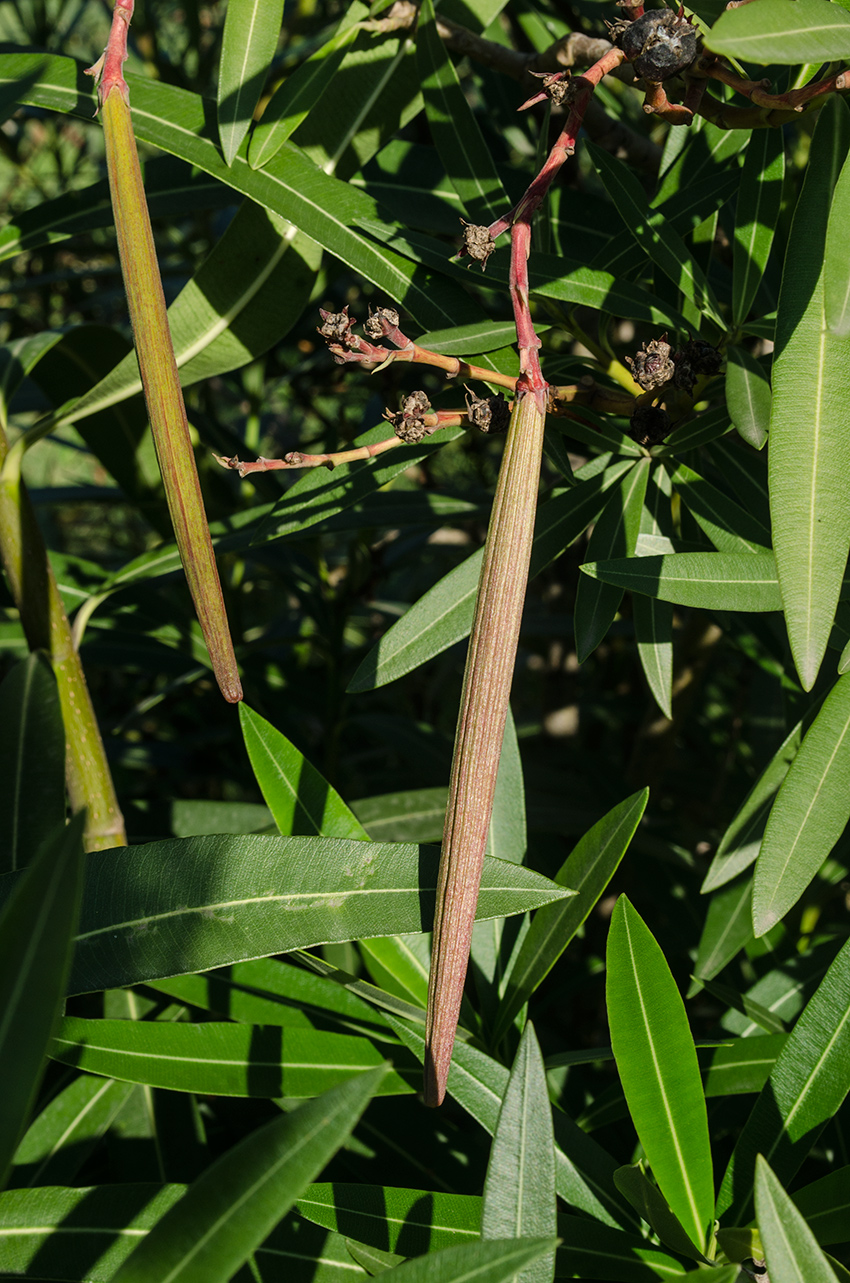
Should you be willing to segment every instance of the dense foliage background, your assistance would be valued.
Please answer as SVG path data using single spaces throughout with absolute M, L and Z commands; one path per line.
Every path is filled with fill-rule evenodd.
M 510 989 L 525 916 L 478 929 L 458 1056 L 471 1055 L 468 1083 L 436 1115 L 421 1106 L 416 1016 L 428 981 L 415 881 L 407 865 L 397 874 L 414 907 L 398 922 L 388 907 L 357 943 L 354 931 L 212 945 L 217 902 L 206 902 L 210 941 L 182 925 L 145 941 L 146 896 L 169 893 L 177 919 L 199 886 L 186 871 L 218 859 L 269 868 L 245 834 L 303 838 L 304 897 L 319 838 L 439 843 L 473 595 L 468 559 L 482 547 L 503 440 L 453 428 L 365 463 L 244 479 L 221 469 L 212 454 L 279 457 L 290 450 L 337 451 L 388 434 L 383 408 L 422 387 L 437 410 L 463 408 L 463 388 L 438 370 L 392 362 L 370 375 L 358 364 L 337 365 L 316 332 L 320 312 L 399 306 L 402 328 L 424 346 L 516 374 L 505 249 L 484 274 L 454 261 L 460 217 L 477 203 L 450 172 L 461 139 L 484 142 L 481 173 L 516 200 L 563 120 L 544 108 L 517 114 L 531 57 L 571 35 L 602 40 L 617 11 L 597 3 L 451 2 L 437 10 L 474 34 L 465 53 L 442 31 L 443 63 L 385 8 L 287 3 L 282 28 L 253 75 L 262 106 L 299 68 L 302 99 L 283 100 L 280 119 L 308 111 L 260 168 L 245 142 L 230 168 L 222 161 L 215 119 L 226 5 L 142 2 L 136 5 L 126 69 L 174 339 L 248 710 L 219 697 L 179 567 L 134 362 L 91 82 L 81 74 L 105 45 L 111 10 L 98 0 L 0 4 L 0 402 L 11 445 L 48 413 L 53 429 L 26 453 L 23 474 L 77 636 L 131 845 L 231 834 L 230 843 L 147 846 L 138 864 L 112 851 L 96 867 L 100 908 L 86 898 L 91 932 L 136 934 L 89 965 L 79 948 L 58 1042 L 0 1202 L 0 1277 L 110 1279 L 133 1243 L 90 1226 L 154 1224 L 178 1194 L 259 1127 L 298 1126 L 295 1106 L 329 1087 L 350 1091 L 337 1107 L 346 1122 L 283 1209 L 302 1199 L 251 1263 L 255 1278 L 343 1279 L 476 1239 L 499 1100 L 529 1015 L 546 1065 L 545 1087 L 556 1117 L 557 1185 L 566 1218 L 556 1273 L 566 1278 L 658 1279 L 697 1267 L 657 1210 L 636 1215 L 611 1172 L 648 1157 L 657 1184 L 641 1180 L 682 1219 L 676 1184 L 657 1170 L 626 1081 L 611 1058 L 605 952 L 615 903 L 623 892 L 662 948 L 708 1075 L 708 1124 L 717 1186 L 780 1050 L 830 965 L 829 1061 L 801 1141 L 781 1100 L 777 1173 L 793 1191 L 831 1178 L 799 1206 L 835 1258 L 805 1278 L 845 1277 L 849 1187 L 844 1029 L 850 1007 L 841 604 L 825 659 L 796 670 L 778 595 L 756 599 L 732 571 L 749 556 L 775 583 L 765 448 L 771 409 L 769 378 L 785 256 L 817 126 L 835 183 L 850 135 L 846 105 L 836 96 L 778 129 L 673 128 L 642 110 L 642 94 L 610 77 L 597 93 L 577 152 L 535 229 L 532 287 L 545 378 L 636 391 L 625 363 L 643 341 L 689 331 L 724 351 L 724 371 L 680 406 L 681 426 L 649 451 L 628 437 L 629 420 L 552 417 L 540 512 L 551 512 L 529 586 L 490 852 L 573 888 L 588 877 L 580 912 L 559 899 L 540 913 L 556 914 L 545 962 Z M 62 729 L 48 665 L 27 659 L 27 641 L 11 593 L 0 585 L 6 902 L 25 882 L 16 870 L 62 840 Z M 826 828 L 771 928 L 756 936 L 751 913 L 754 862 L 775 796 L 802 739 L 828 695 L 842 699 L 833 735 L 806 769 Z M 623 593 L 629 570 L 591 578 L 579 566 L 629 557 L 721 556 L 713 592 Z M 797 450 L 808 451 L 821 418 L 815 384 L 830 361 L 841 371 L 847 353 L 803 360 Z M 218 1057 L 158 1030 L 129 1044 L 106 1023 L 233 1028 Z M 841 462 L 824 463 L 830 484 L 813 496 L 838 542 L 845 522 Z M 658 1042 L 679 1012 L 660 959 L 642 935 L 645 965 L 660 984 Z M 791 89 L 834 66 L 745 65 Z M 760 1257 L 761 1241 L 727 1242 L 700 1267 Z M 453 65 L 469 120 L 447 119 L 434 86 L 452 85 Z M 833 193 L 811 188 L 803 215 L 816 239 Z M 198 1276 L 229 1278 L 266 1234 Z M 523 1217 L 489 1239 L 553 1234 Z M 392 1086 L 351 1075 L 388 1057 Z M 521 915 L 547 882 L 494 912 Z M 340 20 L 364 24 L 350 39 L 328 45 Z M 36 1231 L 35 1222 L 80 1227 L 78 1237 Z M 846 410 L 823 410 L 842 442 Z M 195 965 L 177 967 L 183 930 Z M 160 1278 L 155 1260 L 124 1278 Z M 706 30 L 720 7 L 696 6 Z M 20 1191 L 60 1191 L 32 1205 Z M 672 1128 L 702 1135 L 691 1114 Z

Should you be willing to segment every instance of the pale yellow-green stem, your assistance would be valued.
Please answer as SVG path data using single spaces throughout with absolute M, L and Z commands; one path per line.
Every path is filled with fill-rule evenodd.
M 127 29 L 133 9 L 133 0 L 116 0 L 110 39 L 104 56 L 90 73 L 101 77 L 99 91 L 110 191 L 121 264 L 142 383 L 176 541 L 219 688 L 228 702 L 237 702 L 243 695 L 206 517 L 171 337 L 131 119 L 128 91 L 121 66 L 126 57 Z
M 469 956 L 473 926 L 526 591 L 540 473 L 545 416 L 543 397 L 531 391 L 517 394 L 504 452 L 486 543 L 467 660 L 454 752 L 438 882 L 426 1027 L 425 1104 L 438 1106 L 444 1097 Z
M 87 851 L 126 845 L 125 828 L 82 666 L 72 638 L 71 630 L 29 497 L 16 467 L 0 473 L 0 550 L 9 588 L 19 612 L 30 649 L 43 649 L 49 656 L 56 679 L 66 738 L 66 781 L 72 812 L 87 810 L 84 843 Z M 8 442 L 0 425 L 0 469 L 7 460 Z

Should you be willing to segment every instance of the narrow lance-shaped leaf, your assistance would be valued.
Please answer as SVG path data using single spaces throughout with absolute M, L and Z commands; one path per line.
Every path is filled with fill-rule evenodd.
M 435 1106 L 443 1100 L 464 985 L 481 870 L 489 827 L 528 574 L 541 461 L 545 413 L 534 392 L 516 396 L 500 471 L 486 545 L 462 693 L 440 865 L 429 988 L 425 1082 L 426 1102 Z
M 92 854 L 87 862 L 83 906 L 70 986 L 73 992 L 93 991 L 194 972 L 325 943 L 428 930 L 437 882 L 437 851 L 425 847 L 333 839 L 219 835 L 158 842 L 128 849 Z M 521 865 L 486 858 L 477 913 L 482 917 L 522 913 L 571 893 Z M 13 893 L 21 874 L 0 877 L 0 905 Z
M 307 61 L 288 75 L 272 96 L 252 134 L 249 149 L 249 162 L 252 168 L 259 169 L 268 163 L 299 126 L 313 107 L 317 105 L 326 87 L 336 72 L 345 54 L 346 46 L 357 33 L 359 22 L 368 17 L 369 9 L 356 1 L 349 6 L 330 40 L 313 53 Z
M 724 611 L 763 612 L 780 610 L 782 602 L 773 554 L 689 553 L 649 556 L 583 563 L 580 568 L 583 573 L 601 581 L 677 604 Z
M 12 871 L 28 864 L 51 830 L 65 823 L 65 737 L 56 681 L 43 654 L 35 653 L 12 669 L 0 687 L 0 780 L 0 872 Z
M 847 502 L 846 474 L 850 443 L 850 344 L 829 331 L 825 314 L 825 249 L 828 213 L 838 175 L 850 145 L 850 112 L 842 99 L 834 95 L 819 113 L 810 156 L 789 239 L 778 307 L 773 376 L 773 402 L 770 429 L 769 482 L 774 547 L 791 649 L 804 689 L 812 689 L 827 644 L 850 546 L 850 506 Z M 850 14 L 835 4 L 822 5 L 843 18 L 850 34 Z M 749 6 L 725 16 L 743 14 Z M 804 6 L 812 0 L 796 0 Z
M 608 500 L 591 536 L 587 550 L 588 561 L 603 560 L 634 554 L 639 534 L 650 464 L 650 459 L 644 458 L 637 462 Z M 575 628 L 577 657 L 581 664 L 603 639 L 613 621 L 622 599 L 622 591 L 608 583 L 588 577 L 579 580 L 575 606 Z
M 755 1192 L 756 1217 L 764 1250 L 771 1283 L 797 1283 L 801 1279 L 807 1283 L 838 1283 L 836 1275 L 803 1217 L 787 1194 L 766 1160 L 760 1155 L 757 1160 Z
M 727 350 L 726 397 L 731 419 L 742 438 L 751 446 L 761 449 L 767 439 L 772 404 L 770 383 L 764 368 L 748 351 L 731 345 Z
M 784 138 L 781 129 L 754 129 L 745 154 L 737 201 L 733 249 L 733 317 L 735 324 L 740 325 L 746 320 L 768 261 L 781 205 L 784 173 Z
M 661 1191 L 697 1251 L 703 1250 L 711 1223 L 714 1194 L 706 1109 L 695 1048 L 681 997 L 658 944 L 625 896 L 620 897 L 613 913 L 608 945 L 606 989 L 612 1044 L 630 1113 L 645 1153 Z
M 253 770 L 267 804 L 282 835 L 322 835 L 328 837 L 368 839 L 368 835 L 338 794 L 291 742 L 267 721 L 243 703 L 240 707 L 240 723 Z
M 108 174 L 122 269 L 138 359 L 168 504 L 190 589 L 220 689 L 228 702 L 238 702 L 242 692 L 202 499 L 175 359 L 168 329 L 165 304 L 129 108 L 129 95 L 122 69 L 134 0 L 116 0 L 112 29 L 106 53 L 91 73 L 99 77 L 99 99 L 103 122 Z
M 554 1142 L 551 1111 L 542 1056 L 532 1025 L 528 1023 L 523 1034 L 508 1081 L 491 1147 L 483 1198 L 481 1233 L 483 1239 L 512 1238 L 554 1235 L 556 1231 L 556 1204 Z M 550 1283 L 554 1269 L 554 1250 L 550 1256 L 542 1257 L 516 1275 L 517 1283 Z
M 496 1040 L 503 1035 L 525 1003 L 549 973 L 592 910 L 616 871 L 640 822 L 650 793 L 645 789 L 621 802 L 603 817 L 584 835 L 553 879 L 577 893 L 575 897 L 563 902 L 564 909 L 554 906 L 554 912 L 545 907 L 537 912 L 511 969 L 495 1035 Z
M 840 338 L 847 338 L 850 333 L 850 272 L 846 269 L 850 255 L 850 162 L 846 159 L 836 184 L 827 229 L 825 265 L 825 309 L 827 323 L 831 332 Z
M 739 1137 L 724 1176 L 717 1202 L 717 1216 L 728 1216 L 727 1225 L 744 1224 L 752 1214 L 753 1186 L 757 1154 L 762 1154 L 782 1181 L 790 1181 L 816 1142 L 826 1123 L 835 1115 L 850 1089 L 850 943 L 845 943 L 795 1025 Z
M 640 182 L 624 163 L 611 157 L 600 147 L 588 143 L 592 159 L 607 190 L 618 211 L 640 247 L 672 281 L 683 294 L 711 319 L 722 325 L 719 307 L 708 282 L 682 240 L 666 222 L 652 223 L 648 201 Z
M 80 902 L 83 816 L 78 814 L 68 826 L 44 844 L 37 857 L 21 875 L 0 916 L 0 1080 L 3 1084 L 3 1108 L 0 1112 L 0 1183 L 2 1187 L 41 1080 L 48 1042 L 64 996 Z
M 225 1283 L 264 1239 L 345 1141 L 377 1089 L 385 1070 L 377 1068 L 328 1092 L 291 1113 L 255 1131 L 221 1157 L 194 1182 L 183 1199 L 167 1212 L 116 1273 L 113 1283 L 148 1283 L 153 1278 L 183 1283 Z
M 796 65 L 802 62 L 821 63 L 850 56 L 850 14 L 842 5 L 822 0 L 760 0 L 757 11 L 748 6 L 723 12 L 707 36 L 706 44 L 712 51 L 765 65 L 771 64 Z
M 425 107 L 431 133 L 449 178 L 473 223 L 490 223 L 510 204 L 481 131 L 470 108 L 445 44 L 439 34 L 432 0 L 423 0 L 417 31 L 417 58 L 420 69 Z
M 850 673 L 839 678 L 809 729 L 781 785 L 767 822 L 755 870 L 752 913 L 755 935 L 761 937 L 780 921 L 805 891 L 844 830 L 850 815 L 850 790 L 846 787 L 850 762 Z
M 250 126 L 253 113 L 263 90 L 266 76 L 277 46 L 285 0 L 228 0 L 223 32 L 218 87 L 218 124 L 225 162 L 230 165 Z

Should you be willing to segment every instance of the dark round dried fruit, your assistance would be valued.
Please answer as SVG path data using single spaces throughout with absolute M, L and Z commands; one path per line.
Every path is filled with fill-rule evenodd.
M 646 447 L 662 442 L 672 429 L 672 423 L 670 417 L 664 409 L 654 406 L 640 406 L 635 409 L 631 419 L 628 435 L 639 444 Z
M 637 75 L 648 81 L 659 83 L 680 73 L 692 64 L 697 54 L 697 30 L 686 19 L 670 9 L 649 11 L 629 25 L 616 42 L 633 65 Z
M 683 347 L 683 355 L 693 366 L 697 373 L 711 375 L 718 373 L 723 363 L 723 354 L 718 348 L 700 339 L 690 339 Z

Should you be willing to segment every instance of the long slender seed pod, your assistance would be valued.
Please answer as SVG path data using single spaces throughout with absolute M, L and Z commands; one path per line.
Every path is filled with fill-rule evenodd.
M 31 502 L 17 469 L 0 472 L 0 551 L 10 591 L 18 609 L 30 649 L 43 649 L 49 656 L 55 674 L 66 737 L 66 783 L 73 813 L 86 810 L 84 844 L 87 851 L 126 845 L 126 833 L 103 744 L 80 658 L 74 645 L 71 630 Z M 8 456 L 8 441 L 0 425 L 0 468 Z
M 485 847 L 489 827 L 527 582 L 542 454 L 545 395 L 521 389 L 516 396 L 488 531 L 468 654 L 454 752 L 438 882 L 427 1014 L 424 1098 L 427 1105 L 439 1106 L 445 1092 L 467 967 Z
M 242 699 L 242 690 L 206 518 L 166 312 L 166 308 L 132 125 L 128 89 L 121 70 L 126 56 L 127 31 L 135 0 L 116 0 L 109 43 L 102 59 L 89 72 L 99 78 L 99 99 L 104 132 L 108 175 L 120 258 L 141 378 L 169 509 L 188 584 L 221 692 L 230 703 Z

